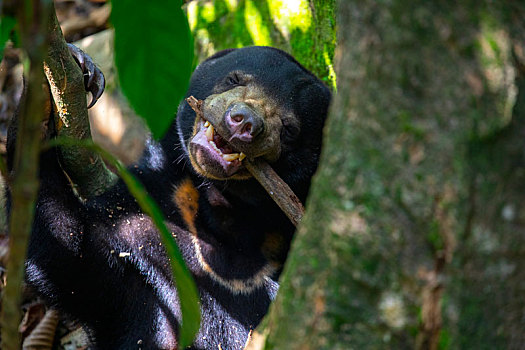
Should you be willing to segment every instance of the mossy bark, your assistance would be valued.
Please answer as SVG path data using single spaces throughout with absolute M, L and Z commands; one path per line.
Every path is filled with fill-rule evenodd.
M 51 17 L 49 29 L 49 49 L 44 61 L 44 68 L 50 87 L 53 99 L 55 115 L 55 126 L 58 136 L 80 140 L 91 140 L 90 128 L 85 95 L 84 79 L 81 71 L 68 49 L 57 19 L 54 13 Z M 77 147 L 60 147 L 60 153 L 62 166 L 68 175 L 80 196 L 84 198 L 101 194 L 116 182 L 117 176 L 107 168 L 99 155 L 85 148 Z
M 259 333 L 266 337 L 256 349 L 360 349 L 413 348 L 427 349 L 472 348 L 478 349 L 519 348 L 525 344 L 524 322 L 525 236 L 525 138 L 525 6 L 514 1 L 442 3 L 400 1 L 389 2 L 365 1 L 340 1 L 336 58 L 338 90 L 331 107 L 320 168 L 314 181 L 305 216 L 296 236 L 282 279 L 281 289 Z

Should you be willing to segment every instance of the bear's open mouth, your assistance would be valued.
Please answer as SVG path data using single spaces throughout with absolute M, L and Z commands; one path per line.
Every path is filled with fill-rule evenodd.
M 238 152 L 222 137 L 217 133 L 212 125 L 207 121 L 201 119 L 198 123 L 198 130 L 194 135 L 190 143 L 190 151 L 194 157 L 197 164 L 201 169 L 205 175 L 215 178 L 227 178 L 239 172 L 243 167 L 242 162 L 246 156 L 243 152 Z

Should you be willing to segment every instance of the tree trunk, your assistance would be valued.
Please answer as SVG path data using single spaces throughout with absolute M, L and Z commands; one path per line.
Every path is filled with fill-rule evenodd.
M 469 348 L 476 349 L 521 348 L 525 343 L 525 298 L 525 249 L 525 146 L 525 5 L 514 2 L 456 2 L 452 3 L 395 1 L 387 2 L 345 0 L 339 2 L 338 43 L 335 56 L 338 87 L 331 109 L 320 168 L 314 181 L 305 216 L 296 236 L 282 279 L 281 288 L 269 315 L 254 337 L 254 348 L 275 349 L 323 349 L 412 348 L 426 349 Z

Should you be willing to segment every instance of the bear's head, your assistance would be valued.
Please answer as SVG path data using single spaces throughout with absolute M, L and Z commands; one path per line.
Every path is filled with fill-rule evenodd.
M 197 174 L 215 182 L 230 180 L 238 184 L 252 177 L 243 165 L 243 159 L 261 157 L 271 164 L 278 174 L 295 190 L 307 189 L 310 180 L 317 167 L 322 141 L 322 131 L 331 96 L 330 92 L 324 84 L 289 55 L 278 49 L 267 47 L 247 47 L 221 51 L 200 64 L 192 75 L 187 95 L 204 101 L 203 108 L 204 119 L 198 117 L 186 102 L 180 104 L 177 119 L 177 131 L 185 153 Z

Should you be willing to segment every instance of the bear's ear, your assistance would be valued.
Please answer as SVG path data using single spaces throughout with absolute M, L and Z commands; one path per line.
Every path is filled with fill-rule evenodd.
M 296 91 L 294 101 L 294 108 L 301 121 L 301 129 L 316 130 L 323 127 L 328 111 L 329 106 L 331 99 L 331 93 L 327 86 L 315 77 L 306 76 L 298 78 Z
M 232 48 L 228 49 L 222 50 L 207 58 L 204 62 L 209 61 L 220 58 L 228 54 L 233 51 L 238 50 L 235 48 Z

